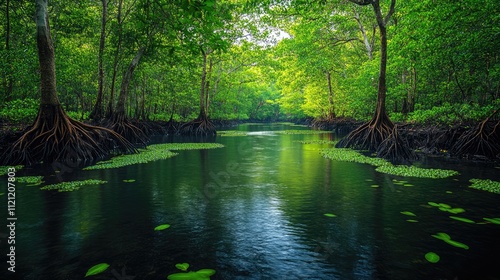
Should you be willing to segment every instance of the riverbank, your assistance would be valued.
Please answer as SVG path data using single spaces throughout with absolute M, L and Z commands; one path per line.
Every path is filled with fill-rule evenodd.
M 441 125 L 407 124 L 409 123 L 396 123 L 400 134 L 408 143 L 411 149 L 425 155 L 449 157 L 453 157 L 450 151 L 460 137 L 469 130 L 477 125 L 473 123 L 462 123 L 451 126 Z M 364 122 L 351 119 L 337 119 L 329 122 L 325 121 L 315 121 L 308 119 L 302 120 L 295 120 L 295 123 L 306 125 L 314 129 L 327 130 L 331 131 L 339 135 L 345 135 Z M 147 121 L 143 122 L 135 121 L 134 124 L 145 130 L 147 135 L 151 136 L 174 135 L 178 133 L 178 129 L 184 123 L 177 122 L 155 121 Z M 0 123 L 0 154 L 3 154 L 9 147 L 9 145 L 19 138 L 26 130 L 30 126 L 22 124 Z M 242 124 L 251 121 L 225 120 L 214 120 L 213 123 L 219 131 Z M 476 154 L 469 154 L 461 159 L 477 161 L 500 161 L 500 154 L 487 156 Z M 500 131 L 496 131 L 498 137 Z

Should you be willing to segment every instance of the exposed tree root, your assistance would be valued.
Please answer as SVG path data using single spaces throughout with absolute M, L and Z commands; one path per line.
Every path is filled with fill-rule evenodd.
M 130 142 L 138 146 L 145 147 L 147 144 L 148 138 L 145 132 L 130 121 L 125 115 L 126 114 L 115 113 L 112 117 L 104 122 L 104 126 L 114 131 L 122 136 Z
M 414 153 L 409 149 L 408 145 L 399 135 L 395 126 L 385 113 L 376 113 L 372 120 L 363 124 L 343 138 L 336 146 L 340 148 L 351 148 L 361 150 L 367 150 L 373 152 L 377 152 L 377 156 L 385 158 L 391 161 L 400 162 L 409 161 L 415 159 Z
M 477 157 L 479 156 L 489 158 L 489 159 L 500 158 L 500 120 L 494 121 L 490 120 L 499 112 L 498 108 L 493 114 L 477 125 L 460 136 L 450 151 L 452 155 L 460 157 Z
M 63 110 L 60 105 L 41 105 L 39 111 L 37 118 L 33 125 L 17 140 L 12 145 L 2 158 L 3 165 L 9 165 L 20 164 L 29 165 L 41 162 L 50 163 L 57 161 L 67 163 L 71 162 L 75 166 L 82 165 L 109 155 L 113 151 L 118 150 L 125 153 L 132 153 L 136 151 L 132 144 L 124 138 L 115 132 L 105 128 L 85 124 L 74 120 L 68 117 Z
M 200 117 L 192 121 L 182 125 L 179 130 L 180 134 L 184 135 L 207 136 L 211 136 L 216 135 L 216 129 L 212 122 L 205 117 Z
M 416 155 L 409 147 L 408 142 L 404 141 L 402 137 L 400 137 L 398 131 L 397 126 L 394 126 L 392 131 L 390 135 L 380 144 L 376 152 L 377 156 L 391 161 L 396 162 L 408 163 L 408 161 L 417 159 Z

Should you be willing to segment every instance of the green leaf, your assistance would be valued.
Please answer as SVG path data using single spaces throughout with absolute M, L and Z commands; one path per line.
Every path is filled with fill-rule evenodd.
M 327 213 L 325 214 L 324 215 L 324 216 L 331 217 L 337 217 L 335 214 Z
M 491 223 L 500 225 L 500 218 L 482 218 L 485 220 Z
M 460 221 L 468 223 L 475 223 L 475 222 L 469 219 L 455 216 L 449 216 L 450 218 Z
M 163 224 L 161 225 L 160 225 L 154 228 L 155 231 L 159 231 L 164 230 L 169 228 L 171 226 L 168 224 Z
M 137 181 L 134 179 L 129 179 L 127 180 L 123 180 L 123 182 L 130 183 Z
M 196 273 L 207 277 L 214 275 L 217 272 L 213 269 L 202 269 L 197 271 L 196 272 Z
M 441 240 L 448 240 L 452 238 L 448 235 L 448 234 L 440 232 L 435 235 L 431 235 L 434 237 Z
M 94 275 L 99 274 L 103 272 L 107 269 L 108 269 L 109 265 L 110 264 L 105 263 L 101 263 L 96 265 L 95 265 L 88 270 L 85 276 L 85 277 Z
M 449 244 L 456 247 L 461 248 L 468 250 L 469 248 L 470 247 L 460 242 L 449 239 L 445 239 L 442 241 L 444 241 Z
M 453 214 L 457 214 L 465 212 L 466 211 L 462 208 L 454 208 L 447 210 L 447 211 Z
M 410 222 L 414 223 L 418 222 L 418 220 L 410 219 L 409 219 L 405 221 Z
M 167 279 L 172 280 L 192 280 L 199 279 L 196 274 L 195 272 L 188 272 L 184 273 L 178 273 L 172 274 L 167 277 Z
M 444 203 L 440 203 L 438 204 L 440 208 L 450 209 L 452 207 L 449 205 Z
M 425 259 L 430 262 L 433 263 L 435 263 L 439 262 L 440 258 L 436 253 L 433 252 L 429 252 L 425 254 Z
M 370 186 L 373 188 L 379 188 L 380 186 L 375 184 Z
M 428 203 L 430 206 L 439 207 L 439 204 L 434 202 L 428 202 Z
M 177 269 L 181 270 L 182 271 L 187 271 L 188 267 L 189 269 L 189 264 L 187 263 L 179 263 L 175 265 Z
M 409 211 L 403 211 L 399 213 L 409 216 L 415 216 L 417 215 Z

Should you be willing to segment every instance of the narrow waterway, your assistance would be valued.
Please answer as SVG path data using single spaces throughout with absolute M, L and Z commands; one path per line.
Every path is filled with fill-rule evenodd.
M 394 176 L 380 173 L 371 165 L 333 161 L 323 158 L 319 152 L 329 144 L 303 144 L 298 141 L 321 140 L 336 140 L 334 134 L 279 134 L 272 131 L 308 128 L 287 124 L 245 124 L 235 129 L 252 132 L 245 136 L 217 136 L 216 142 L 223 144 L 224 148 L 209 150 L 179 151 L 179 155 L 169 159 L 114 169 L 73 172 L 70 176 L 73 180 L 94 179 L 107 180 L 108 184 L 84 187 L 77 191 L 66 193 L 43 191 L 21 184 L 17 186 L 16 277 L 0 279 L 83 279 L 86 272 L 93 265 L 105 262 L 111 265 L 106 272 L 86 279 L 165 279 L 170 274 L 178 272 L 174 264 L 186 262 L 190 264 L 189 270 L 216 269 L 216 274 L 210 279 L 409 279 L 500 279 L 500 225 L 485 223 L 484 218 L 500 217 L 499 195 L 468 188 L 470 178 L 486 178 L 500 180 L 498 165 L 460 162 L 443 159 L 424 159 L 418 166 L 458 170 L 460 175 L 445 179 L 426 179 Z M 443 203 L 466 210 L 457 215 L 479 223 L 471 224 L 449 218 L 451 214 L 430 206 L 428 202 Z M 440 232 L 448 234 L 455 241 L 466 244 L 470 249 L 459 248 L 433 237 Z M 2 238 L 2 271 L 0 275 L 13 276 L 6 271 L 7 240 Z M 428 252 L 435 252 L 441 257 L 438 263 L 430 263 L 423 256 Z M 152 230 L 159 224 L 170 224 L 171 228 L 161 231 Z M 407 181 L 407 186 L 395 184 L 394 179 Z M 7 214 L 5 205 L 0 217 L 5 222 Z M 0 192 L 6 193 L 6 183 L 2 183 Z M 406 211 L 414 213 L 412 217 L 400 213 Z M 326 217 L 324 213 L 331 213 L 336 217 Z M 0 196 L 3 206 L 7 198 Z M 136 180 L 128 183 L 122 180 Z

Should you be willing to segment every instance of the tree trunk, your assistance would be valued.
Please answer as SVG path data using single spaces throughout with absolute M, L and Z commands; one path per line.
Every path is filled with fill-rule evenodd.
M 96 102 L 94 106 L 93 110 L 89 117 L 92 119 L 99 120 L 104 117 L 104 110 L 102 102 L 103 98 L 104 77 L 103 60 L 105 44 L 106 32 L 107 10 L 108 0 L 101 0 L 102 4 L 101 29 L 99 48 L 98 57 L 98 89 Z
M 126 106 L 125 106 L 128 94 L 128 89 L 133 76 L 134 71 L 143 55 L 146 47 L 141 47 L 138 51 L 135 56 L 132 60 L 128 68 L 123 77 L 121 86 L 120 93 L 116 107 L 114 113 L 121 117 L 126 115 Z
M 205 108 L 206 101 L 205 94 L 206 86 L 207 66 L 207 56 L 206 52 L 201 49 L 202 54 L 203 58 L 202 71 L 201 79 L 200 92 L 200 111 L 198 119 L 206 119 L 207 117 L 206 106 Z
M 48 17 L 48 0 L 36 0 L 36 15 L 37 37 L 38 54 L 39 58 L 41 84 L 40 82 L 41 90 L 41 105 L 52 105 L 57 106 L 60 104 L 57 96 L 56 87 L 55 58 L 54 49 L 50 35 L 50 31 Z
M 5 101 L 7 102 L 11 100 L 12 96 L 13 86 L 12 69 L 11 65 L 10 44 L 10 34 L 11 30 L 10 17 L 10 0 L 6 0 L 5 17 L 6 17 L 5 36 L 5 48 L 7 56 L 7 64 L 9 68 L 8 73 L 4 78 L 5 98 L 4 102 Z
M 117 21 L 118 25 L 117 31 L 118 33 L 118 40 L 114 59 L 113 64 L 113 69 L 111 85 L 110 93 L 110 97 L 107 108 L 106 115 L 109 118 L 112 114 L 113 116 L 114 100 L 116 80 L 118 70 L 119 56 L 120 58 L 122 40 L 123 36 L 122 27 L 123 22 L 121 17 L 122 12 L 123 0 L 119 0 L 118 3 Z
M 330 71 L 327 71 L 326 74 L 328 85 L 328 99 L 329 103 L 328 110 L 327 121 L 333 121 L 335 117 L 334 103 L 333 98 L 333 92 L 331 80 L 331 75 Z

